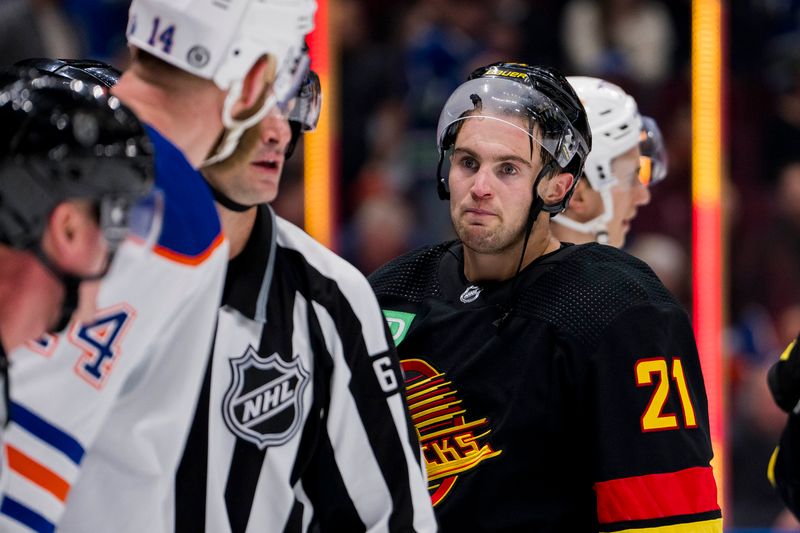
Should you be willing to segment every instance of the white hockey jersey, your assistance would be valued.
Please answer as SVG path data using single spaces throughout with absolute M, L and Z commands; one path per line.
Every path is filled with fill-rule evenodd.
M 156 185 L 164 194 L 164 221 L 157 245 L 151 251 L 130 239 L 119 249 L 111 270 L 101 284 L 96 319 L 89 324 L 74 323 L 62 334 L 31 343 L 11 354 L 9 373 L 10 397 L 9 422 L 3 436 L 4 463 L 0 483 L 0 531 L 54 531 L 95 532 L 102 531 L 152 533 L 171 531 L 174 476 L 201 384 L 224 279 L 228 250 L 210 191 L 201 176 L 172 144 L 151 128 L 147 128 L 155 148 Z

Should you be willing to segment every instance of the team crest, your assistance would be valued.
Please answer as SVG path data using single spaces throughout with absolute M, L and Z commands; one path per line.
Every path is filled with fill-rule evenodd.
M 420 441 L 426 466 L 429 490 L 433 506 L 438 505 L 452 489 L 459 476 L 479 466 L 484 460 L 500 455 L 502 451 L 493 449 L 487 438 L 491 431 L 486 418 L 468 420 L 456 390 L 451 388 L 452 382 L 425 361 L 418 359 L 408 359 L 400 362 L 405 378 L 408 407 Z
M 276 353 L 262 359 L 253 347 L 249 346 L 247 350 L 241 357 L 231 360 L 232 380 L 223 402 L 223 415 L 228 428 L 239 437 L 252 443 L 262 450 L 269 446 L 279 446 L 291 439 L 300 426 L 302 417 L 302 402 L 303 392 L 308 382 L 308 373 L 303 367 L 299 357 L 287 363 Z

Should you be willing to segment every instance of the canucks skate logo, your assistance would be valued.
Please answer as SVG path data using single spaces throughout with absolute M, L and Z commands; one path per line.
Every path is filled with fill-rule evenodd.
M 494 449 L 487 439 L 491 432 L 487 418 L 469 420 L 451 381 L 428 363 L 420 359 L 408 359 L 400 361 L 404 373 L 408 406 L 411 417 L 417 431 L 426 466 L 429 490 L 433 506 L 437 506 L 453 488 L 459 476 L 477 468 L 483 461 L 500 455 L 503 451 Z
M 302 417 L 302 395 L 308 380 L 308 373 L 303 367 L 299 358 L 287 363 L 276 352 L 265 358 L 260 357 L 251 345 L 242 356 L 231 360 L 232 376 L 232 383 L 225 395 L 223 406 L 223 413 L 226 424 L 233 433 L 245 440 L 251 442 L 263 450 L 268 446 L 278 446 L 287 442 L 298 430 Z

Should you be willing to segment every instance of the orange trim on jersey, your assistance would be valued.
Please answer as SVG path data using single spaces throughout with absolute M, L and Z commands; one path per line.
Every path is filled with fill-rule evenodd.
M 722 533 L 723 529 L 722 524 L 722 519 L 716 519 L 712 520 L 663 526 L 658 527 L 646 528 L 626 529 L 615 533 Z
M 694 467 L 672 473 L 656 474 L 625 478 L 596 483 L 594 489 L 597 495 L 597 504 L 598 520 L 600 524 L 606 524 L 638 520 L 656 519 L 682 515 L 690 515 L 718 510 L 716 485 L 711 467 Z
M 158 255 L 175 262 L 192 266 L 198 265 L 202 263 L 223 243 L 225 238 L 223 233 L 220 233 L 209 246 L 209 247 L 198 255 L 190 256 L 176 252 L 168 248 L 158 245 L 154 246 L 154 252 Z
M 52 494 L 61 501 L 65 503 L 70 488 L 70 484 L 58 475 L 34 460 L 19 450 L 10 445 L 6 445 L 6 450 L 9 468 Z

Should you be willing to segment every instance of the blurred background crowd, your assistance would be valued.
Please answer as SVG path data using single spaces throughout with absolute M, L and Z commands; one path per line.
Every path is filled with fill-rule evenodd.
M 434 179 L 437 159 L 435 128 L 444 101 L 475 67 L 501 60 L 553 65 L 570 75 L 596 76 L 615 82 L 635 97 L 643 114 L 656 118 L 664 134 L 669 156 L 669 177 L 654 188 L 651 203 L 639 210 L 626 250 L 648 262 L 671 290 L 691 309 L 691 0 L 410 0 L 391 2 L 372 0 L 336 0 L 330 8 L 339 61 L 338 208 L 340 227 L 337 250 L 367 275 L 390 258 L 414 247 L 452 237 L 448 211 L 436 196 Z M 765 478 L 766 465 L 784 423 L 784 415 L 773 405 L 766 387 L 765 371 L 800 330 L 800 0 L 738 0 L 727 3 L 726 171 L 725 214 L 727 268 L 726 293 L 726 353 L 729 372 L 729 504 L 725 528 L 739 531 L 771 528 L 800 531 L 800 525 L 786 513 Z M 124 31 L 129 0 L 0 0 L 0 65 L 29 57 L 92 57 L 125 69 Z M 291 159 L 276 207 L 280 214 L 303 226 L 302 156 Z

